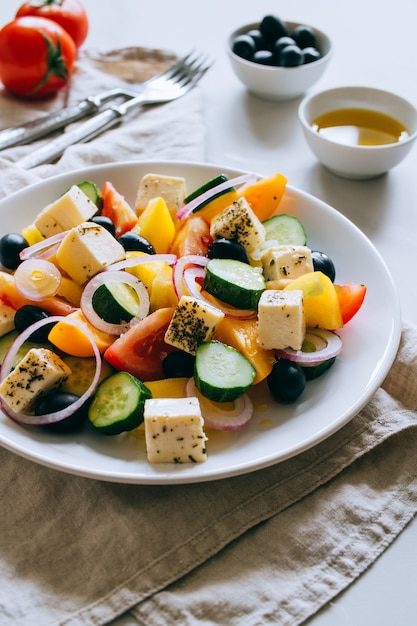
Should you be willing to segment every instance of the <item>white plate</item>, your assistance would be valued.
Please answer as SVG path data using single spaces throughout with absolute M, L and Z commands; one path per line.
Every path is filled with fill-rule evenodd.
M 109 437 L 88 431 L 76 436 L 50 434 L 41 429 L 21 427 L 0 413 L 0 444 L 19 455 L 41 464 L 69 473 L 107 481 L 143 484 L 172 484 L 208 481 L 247 473 L 283 461 L 319 443 L 347 423 L 367 402 L 383 381 L 395 357 L 400 337 L 400 313 L 397 295 L 390 275 L 382 258 L 367 238 L 349 221 L 337 211 L 314 197 L 288 186 L 280 208 L 284 212 L 297 215 L 305 225 L 309 246 L 326 252 L 335 261 L 338 283 L 349 281 L 366 284 L 368 289 L 364 305 L 356 316 L 341 332 L 344 345 L 343 352 L 329 372 L 315 381 L 310 381 L 300 401 L 290 406 L 282 406 L 273 402 L 264 382 L 256 387 L 253 394 L 255 413 L 250 426 L 236 433 L 209 432 L 208 462 L 193 465 L 149 464 L 146 460 L 144 443 L 127 434 Z M 3 232 L 15 231 L 32 222 L 35 215 L 48 203 L 54 200 L 72 184 L 87 180 L 95 181 L 99 186 L 109 179 L 130 202 L 134 201 L 140 178 L 150 172 L 186 177 L 189 192 L 224 170 L 231 176 L 241 173 L 216 166 L 203 164 L 142 162 L 101 165 L 58 176 L 31 186 L 0 202 L 0 216 Z

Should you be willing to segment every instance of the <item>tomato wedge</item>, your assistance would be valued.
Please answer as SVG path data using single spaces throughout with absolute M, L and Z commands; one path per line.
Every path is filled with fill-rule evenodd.
M 115 227 L 116 237 L 118 237 L 124 233 L 130 231 L 136 224 L 138 219 L 136 213 L 130 206 L 126 200 L 115 188 L 113 184 L 107 181 L 103 186 L 102 191 L 103 202 L 102 215 L 111 219 Z
M 362 305 L 365 298 L 367 287 L 362 284 L 358 284 L 350 282 L 347 282 L 342 285 L 333 284 L 334 285 L 338 299 L 341 312 L 343 324 L 345 324 L 351 320 L 354 315 L 358 312 Z
M 162 367 L 162 361 L 168 353 L 176 349 L 165 343 L 164 336 L 170 322 L 175 309 L 174 307 L 166 307 L 155 311 L 131 328 L 117 339 L 104 353 L 105 360 L 118 370 L 126 371 L 142 381 L 156 380 L 164 378 Z

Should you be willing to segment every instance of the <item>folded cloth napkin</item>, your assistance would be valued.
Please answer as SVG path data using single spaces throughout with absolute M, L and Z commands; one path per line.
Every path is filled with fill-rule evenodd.
M 0 534 L 0 623 L 4 626 L 102 626 L 127 611 L 146 626 L 180 624 L 184 626 L 213 625 L 301 624 L 349 584 L 375 560 L 417 511 L 416 424 L 417 328 L 404 321 L 399 353 L 385 382 L 365 408 L 344 427 L 322 443 L 292 459 L 248 475 L 201 484 L 152 486 L 107 483 L 69 475 L 36 464 L 0 448 L 0 495 L 2 506 Z M 66 170 L 106 161 L 150 158 L 192 160 L 204 160 L 204 125 L 199 94 L 197 89 L 180 101 L 147 112 L 88 144 L 69 149 L 56 165 L 46 165 L 23 172 L 12 161 L 31 147 L 5 151 L 0 160 L 0 197 L 30 183 Z M 78 98 L 118 81 L 86 58 L 79 61 L 80 84 L 75 76 L 73 87 Z M 79 87 L 88 74 L 88 93 Z M 0 93 L 0 98 L 10 104 L 10 99 Z

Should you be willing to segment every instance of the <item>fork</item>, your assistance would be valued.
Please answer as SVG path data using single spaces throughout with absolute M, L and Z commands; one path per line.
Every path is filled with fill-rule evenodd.
M 117 98 L 126 100 L 135 98 L 153 83 L 163 77 L 169 78 L 173 76 L 191 56 L 191 52 L 161 74 L 151 78 L 140 85 L 140 91 L 134 91 L 130 89 L 121 87 L 105 91 L 94 96 L 90 96 L 73 106 L 69 106 L 16 127 L 7 128 L 0 131 L 0 150 L 18 145 L 26 144 L 45 136 L 74 122 L 98 113 L 104 105 Z

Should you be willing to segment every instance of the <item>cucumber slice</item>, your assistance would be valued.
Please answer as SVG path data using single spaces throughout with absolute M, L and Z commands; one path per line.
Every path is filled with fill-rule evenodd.
M 304 373 L 307 381 L 313 380 L 317 378 L 326 372 L 336 361 L 336 356 L 326 360 L 316 365 L 308 366 L 301 366 Z
M 18 364 L 31 348 L 51 348 L 51 344 L 47 342 L 39 342 L 29 340 L 20 347 L 17 353 L 13 363 L 13 368 Z M 0 365 L 2 364 L 6 354 L 9 349 L 19 334 L 17 331 L 13 330 L 1 337 L 0 338 Z
M 230 179 L 226 174 L 221 174 L 208 181 L 194 191 L 190 194 L 184 199 L 184 203 L 186 204 L 190 202 L 207 191 L 223 183 Z
M 225 174 L 221 174 L 210 180 L 190 194 L 184 199 L 184 204 L 188 204 L 190 202 L 194 200 L 204 193 L 229 180 L 229 177 Z M 204 207 L 215 199 L 229 192 L 234 189 L 232 185 L 231 187 L 220 192 L 216 193 L 206 200 L 202 202 L 192 210 L 192 213 L 196 213 Z
M 196 386 L 202 395 L 213 401 L 220 402 L 232 402 L 242 395 L 252 385 L 257 372 L 247 358 L 234 348 L 217 341 L 210 341 L 200 345 L 196 352 L 194 376 Z
M 257 310 L 259 300 L 265 288 L 265 281 L 263 275 L 255 268 L 241 261 L 233 259 L 219 259 L 212 259 L 207 265 L 203 284 L 203 288 L 209 293 L 226 303 L 241 309 Z
M 145 400 L 153 397 L 150 391 L 143 383 L 127 372 L 118 372 L 102 381 L 98 387 L 93 400 L 88 410 L 88 418 L 94 427 L 105 434 L 113 435 L 134 429 L 142 423 Z
M 63 355 L 62 359 L 65 363 L 71 369 L 71 373 L 66 381 L 61 385 L 61 391 L 79 396 L 83 395 L 91 383 L 95 374 L 96 364 L 94 357 L 77 357 L 70 355 Z M 103 359 L 102 360 L 101 374 L 99 382 L 114 373 L 115 370 Z
M 94 293 L 92 299 L 92 306 L 98 315 L 107 322 L 117 324 L 129 321 L 139 313 L 140 303 L 136 293 L 128 284 L 120 282 L 109 282 L 98 287 Z
M 297 217 L 286 214 L 280 214 L 271 217 L 263 222 L 266 233 L 266 240 L 276 240 L 281 245 L 290 245 L 305 246 L 307 241 L 306 233 L 303 224 Z
M 102 209 L 103 199 L 100 191 L 96 184 L 90 181 L 83 181 L 77 185 L 98 208 Z

